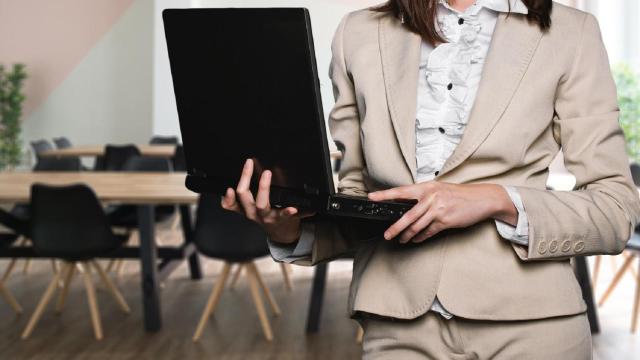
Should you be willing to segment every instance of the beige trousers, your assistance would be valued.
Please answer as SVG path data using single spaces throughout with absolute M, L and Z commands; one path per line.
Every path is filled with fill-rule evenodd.
M 366 317 L 360 321 L 365 331 L 363 346 L 363 360 L 444 359 L 508 359 L 579 360 L 592 359 L 592 347 L 590 329 L 586 314 L 582 314 L 538 320 L 516 321 L 489 321 L 469 320 L 455 317 L 449 321 L 438 314 L 431 311 L 415 320 L 401 320 Z

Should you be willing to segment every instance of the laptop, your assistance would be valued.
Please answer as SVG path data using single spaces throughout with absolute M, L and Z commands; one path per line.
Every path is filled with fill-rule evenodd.
M 271 204 L 275 207 L 293 206 L 303 211 L 313 211 L 319 214 L 389 221 L 397 220 L 416 202 L 393 201 L 375 202 L 366 198 L 335 193 L 317 70 L 309 12 L 304 8 L 217 8 L 213 9 L 167 9 L 162 11 L 170 64 L 187 167 L 186 187 L 195 192 L 223 194 L 228 187 L 236 188 L 245 159 L 252 158 L 255 164 L 251 188 L 255 195 L 261 171 L 268 169 L 272 171 Z

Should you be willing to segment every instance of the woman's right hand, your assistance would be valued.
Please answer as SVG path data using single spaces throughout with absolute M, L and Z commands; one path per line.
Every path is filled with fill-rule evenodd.
M 275 209 L 270 206 L 269 196 L 272 172 L 268 170 L 262 172 L 259 182 L 258 192 L 255 201 L 250 189 L 250 184 L 254 168 L 253 160 L 247 159 L 244 165 L 241 176 L 236 189 L 228 188 L 220 204 L 224 209 L 234 211 L 244 215 L 249 219 L 256 222 L 261 225 L 273 241 L 288 244 L 296 242 L 300 236 L 300 219 L 314 214 L 299 214 L 298 209 L 291 207 L 287 207 L 283 209 Z

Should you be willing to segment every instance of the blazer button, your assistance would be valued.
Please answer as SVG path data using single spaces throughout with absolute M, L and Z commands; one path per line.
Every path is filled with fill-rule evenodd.
M 580 242 L 576 242 L 574 246 L 574 252 L 579 253 L 583 251 L 585 247 L 585 245 L 583 241 L 578 241 Z
M 558 249 L 558 242 L 556 240 L 552 240 L 549 244 L 549 252 L 552 253 L 556 253 Z
M 538 246 L 538 250 L 539 254 L 545 254 L 547 251 L 547 242 L 545 241 L 541 241 Z
M 562 243 L 561 248 L 562 252 L 569 252 L 571 249 L 571 242 L 570 240 L 566 240 Z

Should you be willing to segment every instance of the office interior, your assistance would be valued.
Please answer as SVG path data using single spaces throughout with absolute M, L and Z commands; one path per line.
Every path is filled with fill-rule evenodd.
M 81 254 L 69 261 L 29 256 L 30 239 L 24 235 L 12 238 L 9 229 L 0 229 L 0 263 L 0 359 L 206 359 L 360 359 L 362 352 L 362 331 L 346 309 L 353 262 L 347 258 L 312 268 L 275 262 L 263 248 L 240 258 L 225 258 L 194 247 L 194 237 L 207 236 L 206 229 L 199 233 L 195 225 L 203 201 L 184 187 L 185 166 L 180 157 L 181 137 L 161 14 L 165 8 L 263 7 L 308 7 L 311 16 L 324 113 L 329 114 L 334 101 L 331 82 L 328 75 L 331 39 L 344 13 L 376 4 L 381 0 L 64 0 L 56 1 L 0 0 L 0 75 L 18 84 L 25 101 L 0 96 L 0 105 L 19 103 L 20 112 L 0 111 L 0 151 L 14 151 L 10 161 L 0 162 L 0 208 L 8 212 L 24 212 L 24 183 L 34 181 L 46 184 L 82 183 L 86 185 L 58 195 L 42 189 L 40 199 L 43 210 L 78 213 L 78 232 L 92 232 L 107 242 L 122 236 L 131 248 L 110 258 L 88 259 Z M 637 314 L 640 289 L 640 248 L 630 247 L 618 256 L 593 256 L 576 260 L 576 271 L 589 307 L 595 359 L 640 359 L 640 333 L 633 324 L 632 314 Z M 630 161 L 640 163 L 640 4 L 636 0 L 564 0 L 559 2 L 594 14 L 599 22 L 618 90 Z M 103 206 L 117 215 L 114 234 L 87 228 L 95 221 L 90 213 L 75 206 L 86 200 L 86 188 L 96 190 L 100 197 L 92 206 Z M 574 177 L 564 168 L 561 152 L 550 168 L 549 184 L 557 189 L 572 190 Z M 96 251 L 90 243 L 66 244 L 79 253 Z M 19 145 L 11 147 L 8 128 L 19 126 Z M 107 152 L 119 166 L 105 164 Z M 125 159 L 132 156 L 143 159 L 129 162 L 125 170 Z M 6 93 L 16 89 L 0 81 Z M 331 161 L 334 168 L 340 165 L 338 155 Z M 43 293 L 48 297 L 48 305 L 41 304 Z M 338 150 L 328 138 L 332 152 Z

